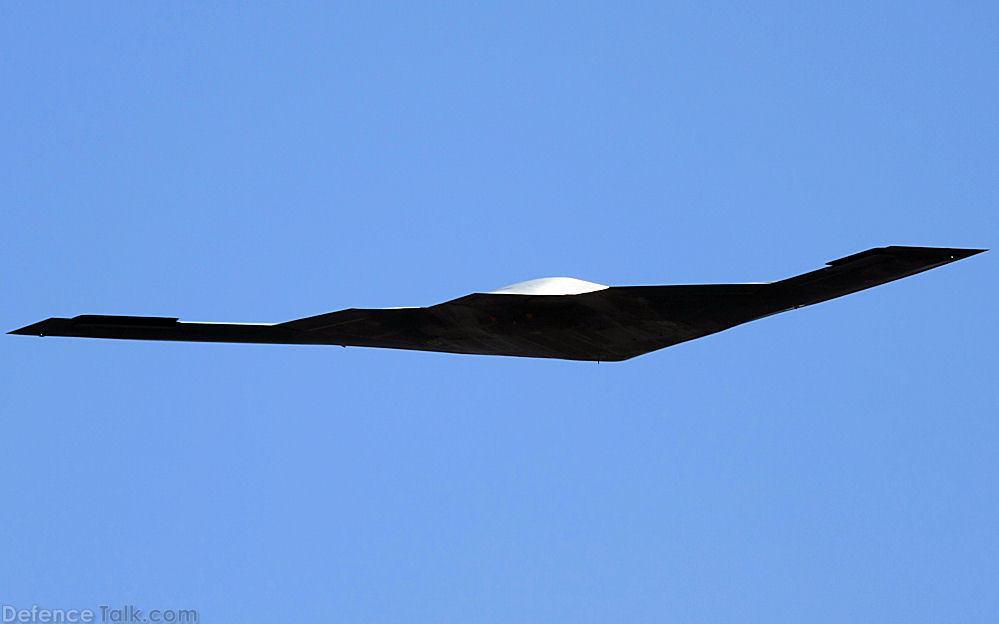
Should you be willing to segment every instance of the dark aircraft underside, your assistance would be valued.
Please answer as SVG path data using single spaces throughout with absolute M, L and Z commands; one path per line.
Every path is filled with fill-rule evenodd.
M 830 262 L 823 269 L 771 283 L 747 284 L 643 286 L 610 287 L 577 294 L 533 294 L 477 293 L 425 308 L 375 309 L 349 309 L 277 324 L 180 323 L 177 318 L 91 315 L 48 319 L 11 332 L 15 334 L 149 340 L 361 346 L 458 353 L 606 361 L 619 361 L 710 334 L 769 315 L 839 297 L 947 264 L 985 250 L 893 246 L 873 249 Z

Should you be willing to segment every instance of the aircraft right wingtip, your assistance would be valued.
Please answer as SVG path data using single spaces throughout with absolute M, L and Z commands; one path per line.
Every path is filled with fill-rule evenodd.
M 44 322 L 39 322 L 7 332 L 10 335 L 32 335 L 39 336 L 43 334 L 40 330 L 40 328 Z
M 9 334 L 16 335 L 43 336 L 53 334 L 59 328 L 65 326 L 68 319 L 56 318 L 51 318 L 34 323 L 24 327 L 7 332 Z

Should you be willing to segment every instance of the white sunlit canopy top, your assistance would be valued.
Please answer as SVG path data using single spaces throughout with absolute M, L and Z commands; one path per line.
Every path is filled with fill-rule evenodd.
M 568 277 L 549 277 L 522 282 L 491 291 L 487 294 L 545 295 L 573 295 L 597 291 L 609 288 L 608 286 Z

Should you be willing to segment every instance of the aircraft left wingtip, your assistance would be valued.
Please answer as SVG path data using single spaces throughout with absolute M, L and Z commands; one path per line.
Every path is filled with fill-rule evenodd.
M 952 251 L 954 256 L 961 259 L 982 253 L 988 251 L 988 249 L 953 249 Z

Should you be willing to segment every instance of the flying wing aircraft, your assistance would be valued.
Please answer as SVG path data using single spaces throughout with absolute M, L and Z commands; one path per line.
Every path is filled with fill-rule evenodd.
M 742 284 L 638 286 L 611 287 L 571 278 L 547 278 L 520 283 L 487 293 L 475 293 L 429 307 L 377 309 L 348 309 L 276 324 L 182 322 L 171 317 L 83 315 L 70 318 L 55 317 L 15 330 L 12 334 L 148 340 L 360 346 L 444 352 L 600 361 L 620 361 L 727 329 L 763 317 L 839 297 L 947 264 L 986 250 L 891 246 L 872 249 L 829 262 L 825 268 L 775 282 Z

